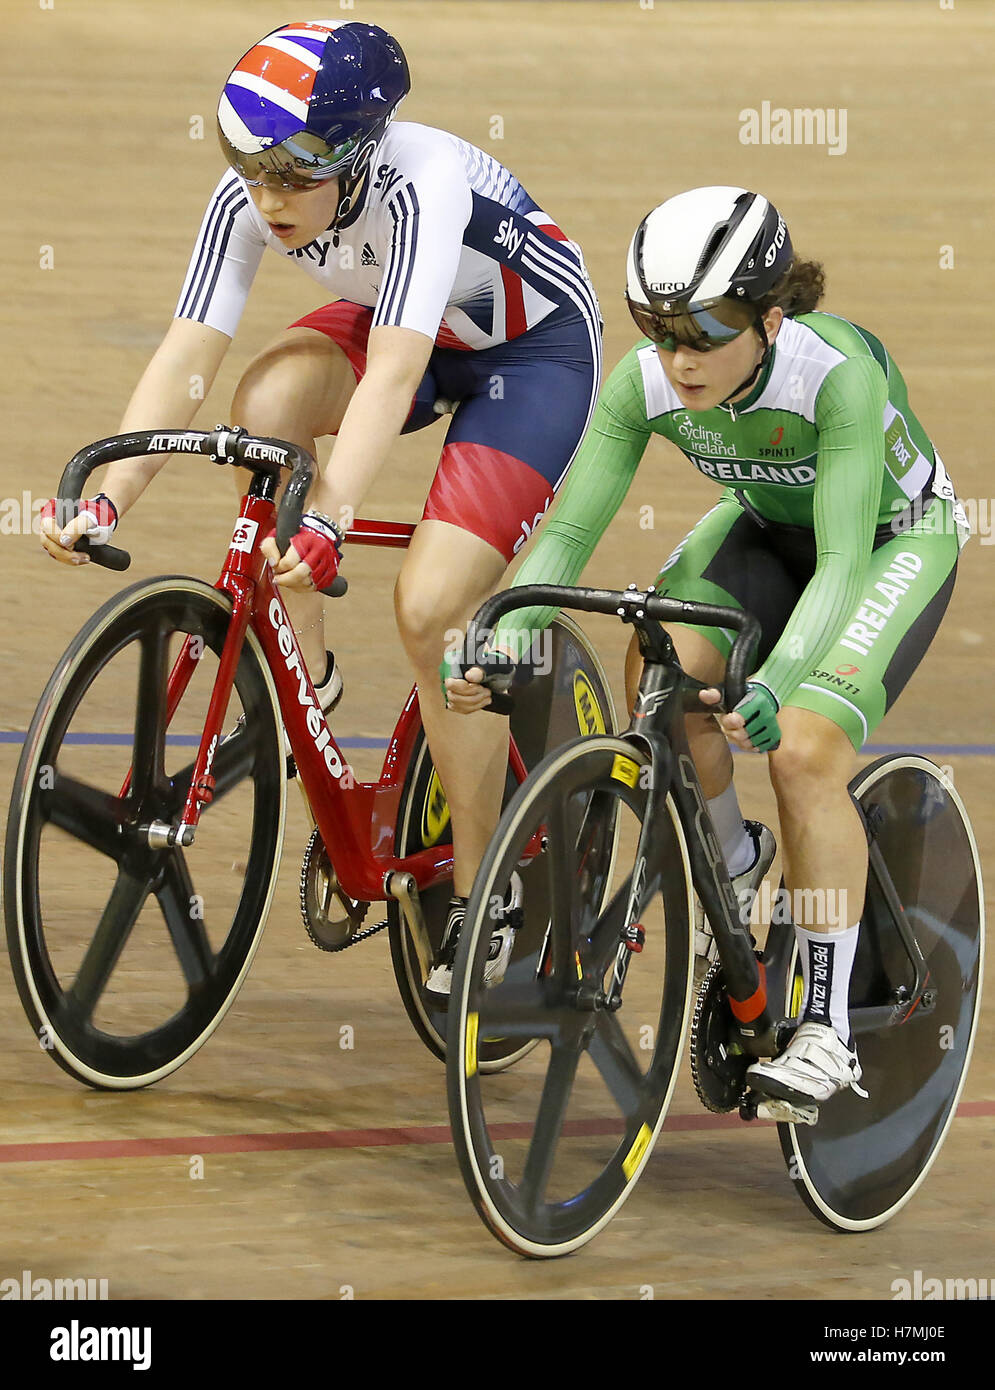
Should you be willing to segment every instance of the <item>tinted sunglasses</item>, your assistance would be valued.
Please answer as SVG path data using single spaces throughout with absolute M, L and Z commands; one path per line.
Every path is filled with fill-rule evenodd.
M 661 300 L 649 305 L 638 304 L 626 295 L 628 307 L 637 326 L 644 335 L 670 353 L 682 346 L 698 352 L 706 352 L 725 346 L 743 333 L 757 324 L 758 318 L 755 307 L 750 304 L 724 298 L 707 301 L 700 304 Z

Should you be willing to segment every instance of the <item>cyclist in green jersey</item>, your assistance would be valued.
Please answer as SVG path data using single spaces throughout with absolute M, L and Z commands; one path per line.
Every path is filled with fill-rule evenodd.
M 726 485 L 719 499 L 666 561 L 655 586 L 664 595 L 740 607 L 757 615 L 763 630 L 758 665 L 735 712 L 687 717 L 692 753 L 740 900 L 747 912 L 776 851 L 769 829 L 743 820 L 733 783 L 730 746 L 767 753 L 781 830 L 784 878 L 796 927 L 805 986 L 801 1023 L 781 1057 L 749 1068 L 750 1084 L 787 1108 L 817 1105 L 861 1079 L 846 1008 L 865 888 L 867 857 L 864 830 L 846 789 L 859 751 L 920 662 L 946 610 L 967 525 L 941 460 L 909 406 L 903 377 L 877 337 L 843 318 L 817 311 L 824 284 L 821 265 L 795 259 L 785 223 L 768 200 L 740 188 L 712 187 L 685 192 L 654 209 L 637 228 L 628 255 L 627 302 L 643 338 L 618 364 L 602 390 L 595 416 L 552 517 L 514 582 L 575 584 L 632 480 L 652 434 L 670 439 L 701 472 Z M 676 625 L 671 632 L 683 669 L 705 682 L 721 682 L 733 633 Z M 518 661 L 555 609 L 527 609 L 508 615 L 495 632 L 493 648 Z M 445 681 L 450 707 L 469 714 L 490 699 L 477 670 Z M 638 686 L 639 655 L 633 642 L 626 671 L 630 702 Z M 696 954 L 706 959 L 715 945 L 703 919 L 696 934 Z M 719 701 L 716 688 L 702 695 L 703 705 Z

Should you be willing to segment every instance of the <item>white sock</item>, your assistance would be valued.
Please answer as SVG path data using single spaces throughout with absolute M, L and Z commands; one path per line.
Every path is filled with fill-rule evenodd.
M 707 800 L 707 807 L 721 848 L 725 857 L 731 878 L 752 867 L 756 857 L 756 846 L 744 824 L 733 780 L 726 790 L 718 796 Z
M 849 1047 L 851 1036 L 848 1008 L 850 978 L 856 951 L 860 923 L 841 931 L 829 932 L 816 932 L 794 925 L 805 985 L 801 1014 L 802 1021 L 811 1021 L 832 1026 Z

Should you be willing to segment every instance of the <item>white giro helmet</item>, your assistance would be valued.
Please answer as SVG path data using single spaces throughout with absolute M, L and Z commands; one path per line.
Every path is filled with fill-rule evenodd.
M 786 225 L 774 206 L 761 196 L 738 187 L 714 186 L 691 190 L 665 201 L 646 216 L 637 228 L 628 252 L 626 298 L 640 331 L 666 347 L 682 343 L 699 351 L 722 346 L 759 321 L 755 305 L 789 269 L 794 256 Z

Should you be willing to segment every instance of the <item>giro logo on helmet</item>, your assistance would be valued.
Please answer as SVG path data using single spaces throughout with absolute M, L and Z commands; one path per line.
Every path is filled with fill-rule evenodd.
M 778 217 L 777 227 L 773 237 L 772 242 L 765 255 L 764 261 L 765 267 L 769 268 L 773 263 L 782 247 L 787 233 L 786 225 L 783 218 Z

